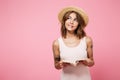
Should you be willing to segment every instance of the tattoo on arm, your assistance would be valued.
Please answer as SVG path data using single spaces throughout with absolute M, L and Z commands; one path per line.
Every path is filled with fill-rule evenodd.
M 93 48 L 93 45 L 91 45 L 90 48 Z
M 55 56 L 55 61 L 60 61 L 60 56 L 56 57 Z

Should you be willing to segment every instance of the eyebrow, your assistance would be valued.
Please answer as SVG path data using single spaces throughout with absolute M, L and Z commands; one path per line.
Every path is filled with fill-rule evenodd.
M 69 15 L 68 17 L 72 17 L 71 18 L 73 17 Z M 77 19 L 77 17 L 73 18 L 76 19 Z

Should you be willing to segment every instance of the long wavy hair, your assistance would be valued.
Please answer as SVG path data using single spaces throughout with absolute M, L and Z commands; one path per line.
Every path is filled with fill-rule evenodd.
M 61 33 L 62 37 L 66 38 L 67 30 L 66 31 L 65 23 L 71 13 L 75 13 L 77 18 L 78 23 L 78 27 L 77 28 L 74 32 L 75 35 L 80 39 L 85 36 L 86 36 L 86 34 L 83 27 L 85 24 L 85 22 L 81 16 L 81 15 L 74 11 L 68 11 L 63 17 L 61 24 Z

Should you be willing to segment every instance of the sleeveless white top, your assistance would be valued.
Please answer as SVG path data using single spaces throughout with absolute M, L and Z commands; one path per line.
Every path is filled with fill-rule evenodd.
M 60 51 L 60 57 L 62 61 L 71 63 L 75 65 L 76 65 L 76 61 L 81 60 L 83 60 L 87 58 L 87 50 L 86 52 L 87 46 L 86 41 L 86 37 L 83 37 L 80 41 L 80 42 L 77 46 L 73 47 L 70 47 L 66 46 L 61 36 L 60 38 L 58 38 L 59 45 Z M 89 68 L 83 64 L 81 62 L 79 65 L 75 66 L 72 65 L 65 67 L 62 69 L 61 80 L 91 80 L 91 77 L 89 72 Z

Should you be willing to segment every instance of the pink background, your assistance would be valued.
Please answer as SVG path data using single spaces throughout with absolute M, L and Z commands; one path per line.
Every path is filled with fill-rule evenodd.
M 95 66 L 91 67 L 90 69 L 93 80 L 120 80 L 120 70 L 119 72 L 120 64 L 120 47 L 120 36 L 119 38 L 120 30 L 119 32 L 120 26 L 120 8 L 119 10 L 120 5 L 120 1 L 118 0 L 0 0 L 0 80 L 60 80 L 60 71 L 62 70 L 56 70 L 54 67 L 52 48 L 52 44 L 53 40 L 60 36 L 60 26 L 59 22 L 57 18 L 57 15 L 61 8 L 72 5 L 78 6 L 82 8 L 88 13 L 90 20 L 88 26 L 86 27 L 86 31 L 88 35 L 92 37 L 94 42 L 94 52 Z

